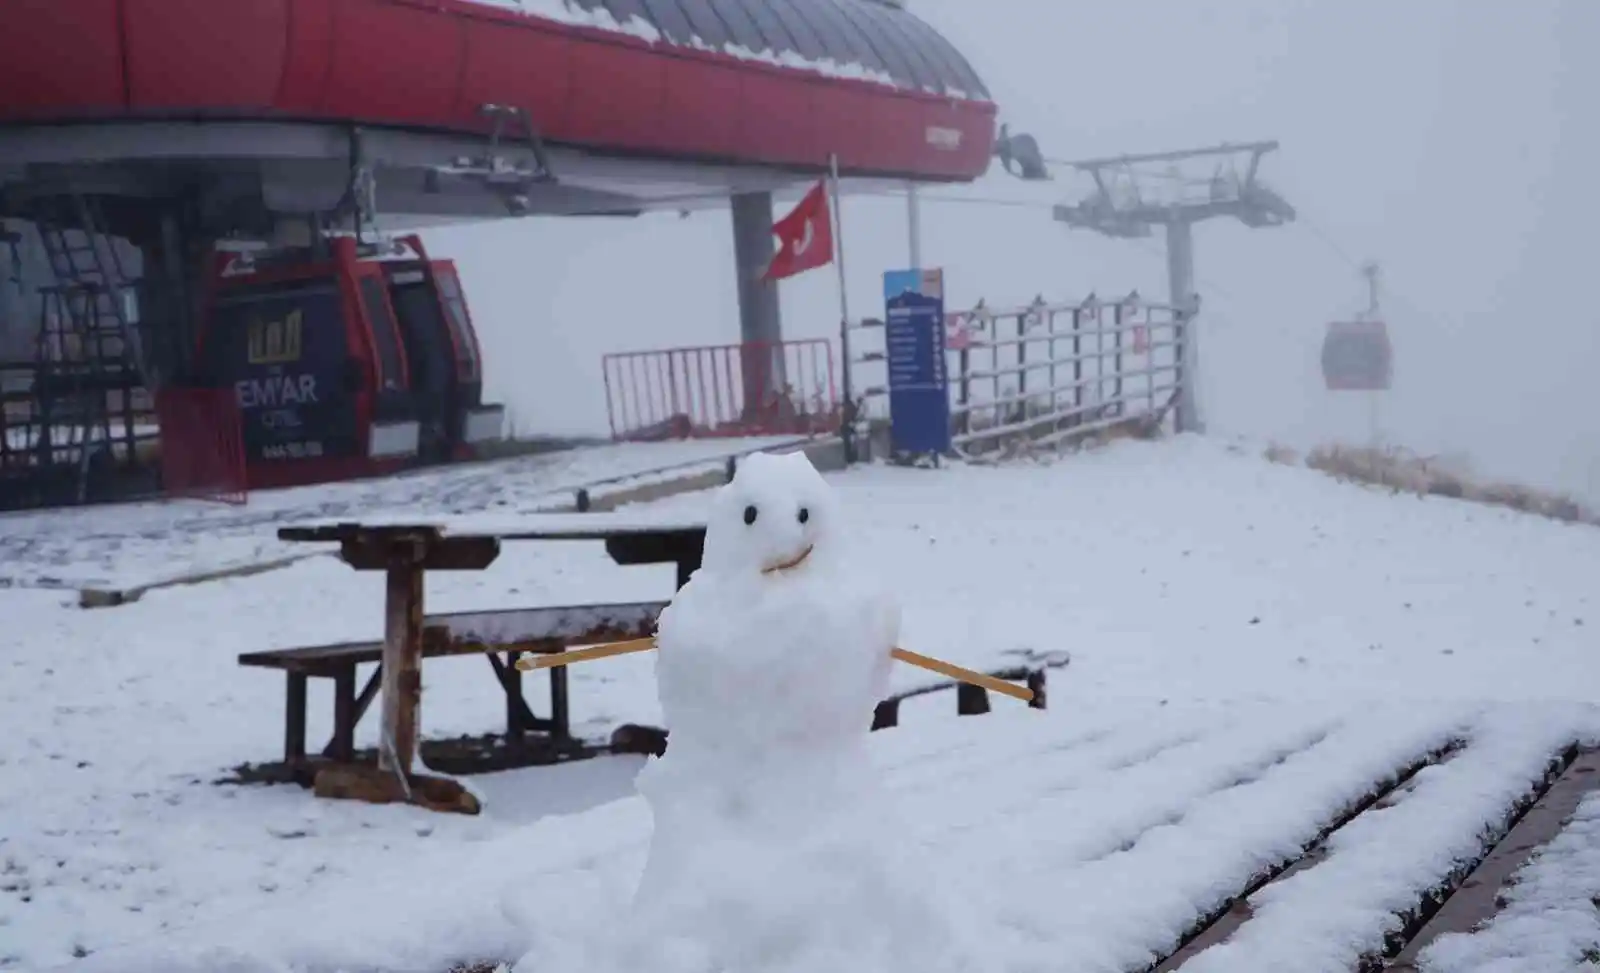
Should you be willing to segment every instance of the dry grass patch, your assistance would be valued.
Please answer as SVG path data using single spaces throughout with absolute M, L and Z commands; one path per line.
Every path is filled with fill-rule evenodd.
M 1361 483 L 1420 496 L 1440 496 L 1499 506 L 1566 522 L 1600 525 L 1600 517 L 1569 495 L 1516 484 L 1478 481 L 1457 466 L 1438 457 L 1425 456 L 1397 447 L 1360 447 L 1331 443 L 1315 448 L 1304 458 L 1304 465 L 1345 481 Z M 1264 454 L 1269 461 L 1286 465 L 1300 465 L 1293 450 L 1274 444 Z
M 1298 453 L 1289 447 L 1274 443 L 1268 446 L 1264 453 L 1265 458 L 1269 461 L 1277 464 L 1295 466 L 1300 465 L 1300 458 Z

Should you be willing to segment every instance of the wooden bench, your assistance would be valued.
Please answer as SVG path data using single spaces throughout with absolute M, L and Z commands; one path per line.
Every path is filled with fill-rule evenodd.
M 427 658 L 482 654 L 487 658 L 505 695 L 507 741 L 517 744 L 527 732 L 544 732 L 558 744 L 571 740 L 566 666 L 549 668 L 550 717 L 544 718 L 534 715 L 523 694 L 522 673 L 515 664 L 522 655 L 559 653 L 570 647 L 647 637 L 653 633 L 656 619 L 666 601 L 431 615 L 424 618 L 421 656 Z M 342 763 L 353 759 L 355 729 L 378 694 L 382 681 L 383 642 L 375 640 L 255 652 L 238 656 L 239 665 L 280 670 L 287 675 L 283 761 L 291 768 L 307 763 L 306 728 L 307 688 L 309 678 L 328 678 L 334 682 L 333 735 L 320 756 Z M 358 666 L 375 663 L 377 668 L 357 691 Z

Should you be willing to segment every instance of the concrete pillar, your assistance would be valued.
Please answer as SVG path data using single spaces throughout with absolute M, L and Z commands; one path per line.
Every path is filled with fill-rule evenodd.
M 779 344 L 782 340 L 781 317 L 777 285 L 763 280 L 762 275 L 775 253 L 773 230 L 773 201 L 771 193 L 734 194 L 731 201 L 740 319 L 741 361 L 744 408 L 747 415 L 770 401 L 773 394 L 781 391 L 785 383 L 783 359 Z

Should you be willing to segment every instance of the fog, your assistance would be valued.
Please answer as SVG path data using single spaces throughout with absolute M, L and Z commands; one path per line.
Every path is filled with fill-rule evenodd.
M 1423 452 L 1467 455 L 1479 471 L 1600 499 L 1600 415 L 1590 387 L 1600 352 L 1600 315 L 1592 291 L 1600 201 L 1599 67 L 1600 3 L 1589 0 L 1221 0 L 1203 4 L 1156 0 L 1072 4 L 1031 0 L 912 0 L 910 8 L 954 41 L 984 77 L 1012 128 L 1034 134 L 1048 156 L 1067 159 L 1268 138 L 1282 142 L 1260 173 L 1300 211 L 1298 223 L 1264 231 L 1216 220 L 1196 230 L 1197 277 L 1202 299 L 1202 406 L 1212 434 L 1270 438 L 1298 446 L 1367 436 L 1366 402 L 1322 390 L 1317 356 L 1325 324 L 1364 305 L 1358 262 L 1377 259 L 1384 269 L 1383 305 L 1395 347 L 1395 389 L 1381 400 L 1383 438 Z M 434 231 L 430 246 L 458 260 L 488 352 L 492 393 L 508 405 L 520 433 L 605 433 L 599 358 L 604 352 L 738 340 L 731 223 L 726 210 L 625 220 L 529 220 Z M 1023 184 L 996 166 L 973 186 L 930 189 L 923 207 L 923 263 L 946 268 L 950 305 L 1025 303 L 1038 293 L 1053 301 L 1126 292 L 1166 296 L 1161 237 L 1135 242 L 1110 240 L 1052 222 L 1049 205 L 1077 198 L 1077 183 Z M 850 301 L 858 316 L 879 307 L 881 272 L 908 263 L 905 206 L 897 197 L 848 197 L 843 218 Z M 837 279 L 822 270 L 782 284 L 784 327 L 788 337 L 831 336 L 838 330 Z

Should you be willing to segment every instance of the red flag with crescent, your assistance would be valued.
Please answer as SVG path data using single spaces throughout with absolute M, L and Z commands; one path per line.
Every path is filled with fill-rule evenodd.
M 787 216 L 774 223 L 773 231 L 779 242 L 778 250 L 768 266 L 763 278 L 770 281 L 780 280 L 832 263 L 834 250 L 833 232 L 825 181 L 819 181 Z

